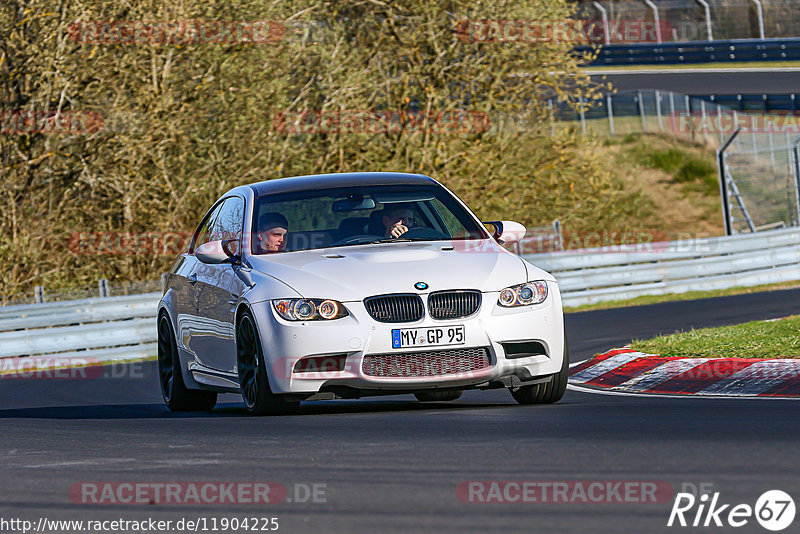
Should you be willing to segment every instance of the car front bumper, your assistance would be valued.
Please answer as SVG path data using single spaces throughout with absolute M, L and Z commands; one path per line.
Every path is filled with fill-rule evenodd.
M 564 355 L 563 311 L 557 284 L 548 281 L 549 291 L 547 299 L 541 304 L 516 308 L 501 308 L 496 304 L 498 292 L 484 293 L 480 310 L 468 318 L 449 320 L 434 320 L 426 315 L 422 320 L 411 323 L 382 323 L 371 318 L 362 302 L 345 302 L 349 316 L 332 321 L 289 322 L 278 317 L 268 301 L 251 306 L 258 325 L 271 388 L 275 393 L 298 394 L 312 394 L 333 388 L 351 388 L 366 393 L 411 391 L 441 388 L 468 388 L 494 382 L 505 377 L 522 377 L 522 382 L 557 373 L 561 368 Z M 445 368 L 442 374 L 431 376 L 369 376 L 362 367 L 365 355 L 409 355 L 422 351 L 429 352 L 485 347 L 489 354 L 489 365 L 479 369 L 463 372 Z M 445 327 L 464 324 L 465 344 L 393 349 L 391 330 L 399 328 Z M 324 368 L 309 372 L 295 372 L 295 364 L 303 357 L 340 357 L 346 354 L 346 364 L 342 370 L 331 371 Z M 502 343 L 532 341 L 540 343 L 545 353 L 517 358 L 508 357 Z

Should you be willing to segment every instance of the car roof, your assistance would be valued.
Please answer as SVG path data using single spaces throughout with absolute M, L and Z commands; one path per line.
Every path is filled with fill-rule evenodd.
M 318 189 L 327 189 L 352 186 L 393 185 L 430 185 L 439 183 L 425 175 L 405 173 L 381 172 L 355 172 L 353 173 L 341 173 L 321 174 L 282 178 L 256 183 L 250 185 L 258 196 Z

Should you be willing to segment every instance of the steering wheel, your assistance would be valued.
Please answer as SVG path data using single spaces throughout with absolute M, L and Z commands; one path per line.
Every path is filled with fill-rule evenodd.
M 400 235 L 399 238 L 422 239 L 448 239 L 451 237 L 446 234 L 432 228 L 421 226 L 410 228 L 408 231 Z
M 358 235 L 351 236 L 341 239 L 333 244 L 335 246 L 353 244 L 360 242 L 372 241 L 374 240 L 381 239 L 381 237 L 376 235 L 370 234 L 356 234 Z

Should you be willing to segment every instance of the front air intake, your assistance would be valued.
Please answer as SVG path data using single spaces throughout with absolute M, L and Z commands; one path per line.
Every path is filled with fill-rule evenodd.
M 519 342 L 501 342 L 501 346 L 502 346 L 508 359 L 521 358 L 534 356 L 547 355 L 547 351 L 542 343 L 538 341 L 521 341 Z
M 365 307 L 372 318 L 379 322 L 392 323 L 412 322 L 420 320 L 424 314 L 424 308 L 422 300 L 418 295 L 412 294 L 394 294 L 369 297 L 364 300 Z
M 456 319 L 470 316 L 477 312 L 481 303 L 481 292 L 474 290 L 451 290 L 431 293 L 428 298 L 428 307 L 430 316 L 435 319 Z
M 362 369 L 364 374 L 371 377 L 392 378 L 427 377 L 455 375 L 468 375 L 488 369 L 491 365 L 489 347 L 478 347 L 441 350 L 379 354 L 370 354 L 363 356 Z

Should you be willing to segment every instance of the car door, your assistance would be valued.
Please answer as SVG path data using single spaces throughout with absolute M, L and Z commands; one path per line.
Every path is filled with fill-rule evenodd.
M 235 273 L 239 266 L 228 262 L 219 264 L 199 264 L 197 272 L 198 315 L 203 317 L 203 330 L 196 333 L 198 337 L 195 344 L 200 361 L 206 367 L 230 373 L 236 373 L 236 349 L 234 324 L 236 305 L 241 295 L 247 287 Z M 225 199 L 215 220 L 210 240 L 235 240 L 234 250 L 240 251 L 243 230 L 245 201 L 240 197 L 233 196 Z
M 202 332 L 208 328 L 204 325 L 205 319 L 200 313 L 198 308 L 199 290 L 197 283 L 199 271 L 205 265 L 194 256 L 194 250 L 199 246 L 212 240 L 214 224 L 222 206 L 221 201 L 212 207 L 203 219 L 195 233 L 188 252 L 176 273 L 175 286 L 178 293 L 176 315 L 178 346 L 187 352 L 194 359 L 200 361 L 199 349 L 198 344 Z

